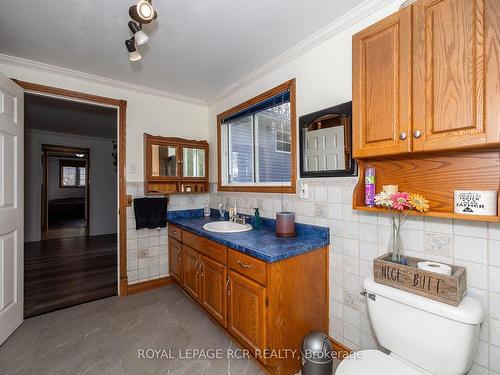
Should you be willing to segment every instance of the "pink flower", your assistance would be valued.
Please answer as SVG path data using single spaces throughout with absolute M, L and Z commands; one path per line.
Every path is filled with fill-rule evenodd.
M 405 208 L 409 208 L 411 207 L 408 201 L 409 197 L 408 193 L 404 192 L 400 192 L 392 194 L 391 193 L 390 199 L 392 207 L 392 208 L 403 211 Z

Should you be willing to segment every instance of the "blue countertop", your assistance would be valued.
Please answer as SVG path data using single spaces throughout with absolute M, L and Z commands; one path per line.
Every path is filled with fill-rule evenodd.
M 274 230 L 275 226 L 275 220 L 262 218 L 262 228 L 240 233 L 228 233 L 228 234 L 209 232 L 203 229 L 203 225 L 207 223 L 220 220 L 217 213 L 216 215 L 214 211 L 210 217 L 203 217 L 203 210 L 186 210 L 182 211 L 169 211 L 167 215 L 168 222 L 173 224 L 183 229 L 212 240 L 269 263 L 275 262 L 318 249 L 329 245 L 329 228 L 303 224 L 296 224 L 296 229 L 297 237 L 285 238 L 276 237 Z M 253 224 L 253 216 L 248 223 Z

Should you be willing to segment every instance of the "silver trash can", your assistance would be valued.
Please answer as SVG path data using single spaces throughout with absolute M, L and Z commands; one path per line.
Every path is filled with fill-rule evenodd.
M 321 332 L 312 332 L 304 338 L 301 349 L 302 361 L 302 375 L 332 375 L 333 371 L 333 350 L 328 337 Z

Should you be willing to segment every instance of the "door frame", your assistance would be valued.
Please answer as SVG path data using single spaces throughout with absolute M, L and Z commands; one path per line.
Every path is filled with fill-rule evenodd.
M 41 214 L 42 214 L 41 227 L 42 231 L 48 230 L 48 184 L 49 186 L 48 177 L 48 158 L 52 155 L 49 155 L 50 152 L 59 153 L 63 158 L 66 153 L 70 157 L 76 153 L 86 154 L 81 160 L 85 160 L 86 170 L 85 200 L 86 210 L 86 231 L 88 236 L 90 232 L 90 153 L 91 155 L 90 148 L 83 148 L 68 146 L 63 146 L 47 144 L 42 144 L 42 186 L 41 199 L 42 203 Z
M 118 294 L 125 297 L 128 293 L 127 261 L 126 240 L 127 236 L 126 219 L 127 202 L 126 191 L 126 119 L 127 101 L 70 90 L 69 90 L 15 79 L 11 79 L 24 89 L 26 93 L 40 94 L 63 99 L 71 99 L 88 103 L 113 107 L 118 109 L 118 170 L 119 180 L 118 184 L 119 196 L 119 204 L 118 215 L 119 219 L 118 232 Z

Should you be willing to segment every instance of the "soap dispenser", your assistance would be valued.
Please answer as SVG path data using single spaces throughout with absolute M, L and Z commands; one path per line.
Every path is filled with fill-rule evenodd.
M 254 229 L 260 229 L 261 225 L 261 219 L 259 211 L 259 208 L 254 208 L 255 212 L 254 217 L 255 215 L 254 224 Z

